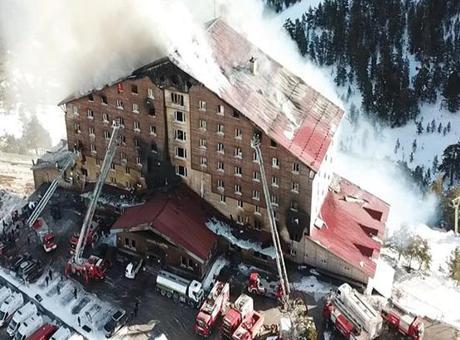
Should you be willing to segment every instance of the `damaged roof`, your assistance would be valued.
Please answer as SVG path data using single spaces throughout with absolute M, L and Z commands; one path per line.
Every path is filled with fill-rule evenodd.
M 132 231 L 150 230 L 160 235 L 172 243 L 192 253 L 204 261 L 208 259 L 217 242 L 217 237 L 206 226 L 206 221 L 213 216 L 213 212 L 205 202 L 197 195 L 185 186 L 182 186 L 173 193 L 158 193 L 150 200 L 144 204 L 134 207 L 128 208 L 118 219 L 112 227 L 112 232 Z
M 315 223 L 310 234 L 310 238 L 324 247 L 331 252 L 365 273 L 371 277 L 375 276 L 376 262 L 379 256 L 390 207 L 387 203 L 344 178 L 335 175 L 334 183 L 329 190 L 322 206 L 320 215 L 322 220 Z
M 221 73 L 225 76 L 225 81 L 203 74 L 202 70 L 191 63 L 185 58 L 170 56 L 171 61 L 212 90 L 216 87 L 214 80 L 219 80 L 219 88 L 213 91 L 221 98 L 239 111 L 259 127 L 272 139 L 287 149 L 309 167 L 317 171 L 322 161 L 343 116 L 344 111 L 307 84 L 300 78 L 271 58 L 227 24 L 221 19 L 216 19 L 209 26 L 207 30 L 210 48 Z

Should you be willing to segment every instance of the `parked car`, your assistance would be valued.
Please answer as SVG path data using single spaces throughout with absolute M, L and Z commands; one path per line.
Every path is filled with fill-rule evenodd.
M 130 262 L 127 266 L 125 272 L 125 277 L 130 279 L 134 279 L 142 267 L 143 263 L 143 260 L 141 259 L 136 262 Z
M 117 310 L 111 317 L 111 318 L 103 327 L 106 338 L 109 338 L 119 331 L 127 322 L 127 316 L 125 311 L 121 310 Z

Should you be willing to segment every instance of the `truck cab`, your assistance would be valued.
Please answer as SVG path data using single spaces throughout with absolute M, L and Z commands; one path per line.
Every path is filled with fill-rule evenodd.
M 21 323 L 18 330 L 15 335 L 14 340 L 25 340 L 29 337 L 36 331 L 44 324 L 43 317 L 38 314 L 34 314 Z
M 264 319 L 264 315 L 256 311 L 248 313 L 250 314 L 240 324 L 232 336 L 232 340 L 252 340 L 258 337 L 260 331 L 263 325 Z
M 26 339 L 28 340 L 47 340 L 56 332 L 58 328 L 55 324 L 46 323 L 39 328 L 31 335 Z
M 0 307 L 0 327 L 1 327 L 7 323 L 12 317 L 16 310 L 22 306 L 24 302 L 23 297 L 21 293 L 13 293 L 11 296 L 6 299 Z
M 235 302 L 233 307 L 227 311 L 223 319 L 222 334 L 224 337 L 231 338 L 233 334 L 239 326 L 253 310 L 253 299 L 245 294 L 241 294 Z
M 54 233 L 50 231 L 43 235 L 42 241 L 45 252 L 51 252 L 51 251 L 56 249 L 57 247 L 57 245 L 55 241 L 55 237 Z
M 21 323 L 32 315 L 37 313 L 38 311 L 36 305 L 31 302 L 29 302 L 22 307 L 14 314 L 13 318 L 9 324 L 7 330 L 8 336 L 12 337 L 18 329 Z

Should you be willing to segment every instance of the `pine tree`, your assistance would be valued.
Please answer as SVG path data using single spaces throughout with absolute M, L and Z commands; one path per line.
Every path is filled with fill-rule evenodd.
M 439 156 L 435 155 L 433 160 L 432 167 L 432 171 L 433 175 L 437 173 L 438 169 L 438 157 Z
M 450 258 L 448 264 L 450 277 L 458 283 L 456 284 L 460 284 L 460 247 L 458 247 L 453 250 Z
M 438 133 L 440 134 L 442 131 L 442 123 L 439 123 L 438 128 Z
M 451 129 L 451 122 L 449 121 L 447 125 L 447 132 L 450 133 Z
M 412 152 L 415 153 L 417 148 L 417 141 L 415 138 L 412 144 Z
M 449 178 L 449 185 L 452 186 L 454 182 L 454 178 L 458 178 L 460 173 L 460 143 L 450 145 L 444 150 L 442 162 L 438 169 L 444 173 L 444 178 Z
M 445 85 L 443 95 L 445 97 L 448 110 L 451 112 L 457 112 L 460 108 L 460 72 L 454 70 L 449 76 Z

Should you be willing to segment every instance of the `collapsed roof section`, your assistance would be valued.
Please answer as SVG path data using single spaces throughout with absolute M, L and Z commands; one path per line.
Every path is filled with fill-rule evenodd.
M 335 185 L 330 188 L 321 209 L 322 224 L 314 226 L 310 236 L 312 240 L 324 247 L 329 251 L 365 273 L 370 277 L 374 276 L 384 234 L 385 225 L 389 212 L 389 205 L 377 197 L 345 179 L 336 175 L 334 179 Z

